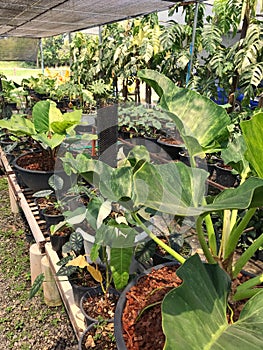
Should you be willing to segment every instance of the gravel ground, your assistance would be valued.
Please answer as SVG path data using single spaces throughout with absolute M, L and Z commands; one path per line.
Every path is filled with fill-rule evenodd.
M 63 306 L 53 308 L 47 307 L 44 302 L 42 292 L 29 301 L 28 295 L 31 285 L 30 273 L 29 252 L 30 244 L 26 238 L 25 232 L 29 232 L 27 224 L 23 218 L 23 214 L 11 214 L 7 183 L 5 177 L 1 177 L 0 181 L 0 290 L 0 349 L 29 350 L 29 349 L 40 350 L 78 350 L 77 340 L 67 314 Z

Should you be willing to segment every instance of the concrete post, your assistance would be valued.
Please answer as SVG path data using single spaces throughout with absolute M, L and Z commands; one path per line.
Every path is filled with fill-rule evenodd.
M 36 277 L 42 273 L 41 260 L 45 254 L 40 252 L 40 250 L 37 243 L 35 243 L 31 245 L 30 250 L 30 261 L 31 279 L 31 284 L 32 286 L 34 282 L 36 278 Z
M 43 283 L 44 299 L 46 304 L 51 307 L 60 306 L 62 303 L 60 295 L 53 275 L 50 267 L 49 262 L 46 256 L 44 256 L 41 260 L 42 272 L 44 273 L 45 279 Z

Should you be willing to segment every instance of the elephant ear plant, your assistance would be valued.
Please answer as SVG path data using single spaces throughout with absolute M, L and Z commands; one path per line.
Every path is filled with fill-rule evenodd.
M 122 290 L 128 283 L 135 239 L 139 239 L 143 234 L 139 234 L 135 227 L 128 222 L 125 214 L 127 210 L 116 201 L 112 200 L 112 197 L 105 196 L 103 188 L 103 181 L 98 184 L 95 180 L 94 183 L 94 190 L 89 193 L 89 201 L 87 206 L 78 207 L 75 211 L 68 213 L 67 221 L 77 229 L 86 225 L 87 231 L 84 236 L 92 236 L 95 231 L 95 237 L 91 237 L 91 241 L 94 241 L 88 258 L 95 262 L 100 260 L 106 268 L 107 276 L 110 276 L 106 280 L 106 290 L 112 281 L 117 290 Z M 84 179 L 93 182 L 89 175 L 90 167 L 100 164 L 103 168 L 105 182 L 111 175 L 112 168 L 101 162 L 93 161 L 87 154 L 78 154 L 75 159 L 71 153 L 67 153 L 63 159 L 63 163 L 65 171 L 69 176 L 73 173 L 81 174 Z M 106 181 L 104 186 L 108 187 Z
M 60 145 L 67 139 L 74 136 L 74 128 L 81 123 L 82 111 L 80 110 L 76 110 L 63 114 L 53 101 L 49 100 L 43 100 L 45 101 L 40 101 L 35 104 L 32 111 L 32 119 L 27 118 L 27 116 L 15 114 L 8 120 L 0 120 L 0 127 L 8 130 L 11 134 L 19 136 L 27 136 L 35 140 L 40 148 L 47 153 L 54 164 L 57 153 Z M 97 137 L 94 135 L 89 135 L 87 139 L 93 139 Z
M 263 341 L 263 328 L 262 324 L 263 310 L 263 292 L 261 288 L 253 288 L 263 283 L 263 274 L 255 277 L 235 288 L 235 281 L 240 271 L 263 243 L 263 234 L 238 258 L 234 259 L 238 240 L 257 208 L 263 205 L 263 179 L 252 147 L 257 141 L 256 136 L 263 132 L 263 114 L 259 113 L 250 120 L 241 124 L 247 151 L 245 155 L 254 172 L 254 176 L 247 177 L 247 171 L 238 187 L 226 189 L 216 196 L 207 196 L 206 192 L 207 188 L 206 181 L 209 174 L 204 170 L 195 167 L 195 156 L 227 147 L 229 118 L 224 109 L 193 91 L 181 90 L 166 78 L 158 74 L 154 81 L 154 72 L 146 72 L 147 83 L 152 83 L 160 97 L 160 104 L 174 122 L 180 132 L 191 158 L 192 168 L 180 162 L 172 162 L 164 164 L 153 164 L 147 151 L 143 146 L 137 146 L 131 151 L 126 159 L 119 162 L 118 168 L 112 168 L 100 161 L 89 159 L 83 155 L 78 155 L 75 160 L 70 154 L 64 160 L 67 170 L 79 173 L 98 188 L 105 201 L 118 204 L 125 209 L 125 216 L 128 223 L 138 226 L 153 240 L 179 261 L 182 265 L 177 271 L 179 276 L 184 280 L 183 284 L 166 295 L 162 305 L 163 327 L 166 338 L 165 349 L 174 349 L 174 343 L 179 350 L 184 348 L 199 349 L 208 349 L 217 348 L 230 349 L 234 347 L 259 349 Z M 186 259 L 159 240 L 149 228 L 150 219 L 146 212 L 154 212 L 155 217 L 162 213 L 195 218 L 196 233 L 207 262 L 202 262 L 198 254 Z M 250 298 L 240 315 L 239 320 L 234 322 L 232 318 L 227 319 L 228 310 L 236 301 L 243 298 Z M 210 215 L 214 213 L 224 214 L 222 235 L 217 237 Z M 257 129 L 257 133 L 251 135 L 251 129 Z M 194 127 L 197 122 L 199 127 Z

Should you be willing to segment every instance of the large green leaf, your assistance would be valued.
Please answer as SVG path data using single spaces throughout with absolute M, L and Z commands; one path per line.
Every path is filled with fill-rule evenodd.
M 55 114 L 57 109 L 53 108 L 56 106 L 55 102 L 48 100 L 43 100 L 45 101 L 40 101 L 35 104 L 33 108 L 32 113 L 33 122 L 38 133 L 45 133 L 51 131 L 50 120 L 50 115 L 51 107 Z M 62 113 L 59 111 L 58 109 L 58 113 Z
M 149 163 L 144 163 L 134 174 L 133 185 L 134 189 L 133 194 L 133 201 L 136 206 L 145 206 L 163 212 L 170 213 L 174 215 L 193 216 L 199 215 L 204 210 L 200 207 L 206 189 L 205 184 L 208 173 L 201 169 L 191 168 L 180 162 L 175 163 L 171 162 L 170 163 L 159 165 L 153 165 Z
M 207 265 L 202 263 L 199 257 L 196 255 L 187 260 L 177 271 L 178 276 L 182 278 L 184 282 L 181 286 L 173 290 L 166 295 L 163 301 L 162 307 L 163 329 L 166 336 L 165 350 L 183 349 L 200 350 L 198 349 L 213 350 L 229 350 L 236 349 L 245 350 L 249 349 L 258 350 L 262 348 L 263 340 L 263 291 L 251 298 L 247 303 L 241 313 L 238 321 L 232 324 L 228 324 L 226 316 L 226 306 L 229 281 L 227 274 L 216 265 Z
M 0 127 L 4 129 L 8 129 L 12 134 L 19 136 L 28 135 L 30 136 L 35 134 L 36 133 L 34 125 L 31 120 L 28 119 L 21 115 L 15 114 L 13 115 L 12 115 L 10 119 L 6 120 L 5 119 L 1 120 L 0 121 Z
M 244 209 L 250 207 L 257 207 L 263 205 L 263 179 L 252 177 L 248 178 L 243 184 L 236 188 L 227 189 L 218 195 L 211 204 L 203 205 L 203 199 L 206 194 L 206 181 L 208 173 L 200 168 L 191 168 L 180 162 L 172 162 L 165 164 L 155 165 L 148 162 L 137 160 L 132 168 L 129 162 L 120 168 L 115 169 L 99 161 L 87 159 L 81 156 L 74 159 L 69 158 L 69 163 L 72 168 L 77 171 L 78 169 L 84 171 L 83 175 L 90 174 L 89 180 L 99 188 L 102 195 L 107 199 L 111 201 L 118 201 L 125 207 L 130 210 L 136 210 L 142 207 L 147 207 L 159 211 L 168 213 L 173 215 L 190 216 L 198 216 L 204 213 L 228 209 Z M 84 162 L 79 162 L 81 158 Z
M 222 192 L 214 199 L 213 203 L 206 206 L 206 210 L 207 209 L 211 208 L 212 211 L 227 209 L 244 209 L 249 207 L 251 208 L 255 208 L 263 205 L 263 179 L 258 178 L 254 177 L 249 177 L 243 184 L 236 188 L 227 189 Z
M 184 131 L 181 131 L 181 135 L 188 149 L 186 136 L 195 138 L 201 146 L 204 151 L 209 152 L 213 151 L 222 147 L 223 142 L 227 141 L 229 134 L 227 127 L 231 121 L 224 108 L 216 104 L 212 101 L 196 92 L 188 89 L 179 88 L 160 73 L 150 70 L 144 70 L 139 72 L 139 76 L 155 89 L 160 98 L 160 106 L 165 110 L 170 111 L 169 115 L 178 127 L 178 117 L 183 125 Z
M 164 75 L 152 70 L 146 69 L 147 70 L 142 70 L 138 72 L 138 77 L 145 81 L 148 85 L 152 87 L 158 95 L 161 100 L 164 96 L 170 97 L 175 91 L 179 91 L 180 88 L 175 85 L 169 78 Z M 165 98 L 162 102 L 162 104 L 163 108 L 167 110 L 169 105 L 165 105 L 166 100 Z
M 129 248 L 134 246 L 135 238 L 138 233 L 135 229 L 126 225 L 125 224 L 126 227 L 119 225 L 119 227 L 102 224 L 96 231 L 95 243 L 101 245 L 106 245 L 110 247 L 119 248 Z
M 80 123 L 82 115 L 82 110 L 74 110 L 73 112 L 67 113 L 62 114 L 60 110 L 57 108 L 56 103 L 50 100 L 46 100 L 44 101 L 38 101 L 33 108 L 32 112 L 33 122 L 38 133 L 45 133 L 49 132 L 57 134 L 64 135 L 64 136 L 71 131 L 74 127 Z
M 175 215 L 192 216 L 197 216 L 206 212 L 219 211 L 227 209 L 244 209 L 250 207 L 257 207 L 263 205 L 263 179 L 252 177 L 248 178 L 243 184 L 236 188 L 227 189 L 218 195 L 211 204 L 202 205 L 202 201 L 206 191 L 205 181 L 208 174 L 203 170 L 188 167 L 182 163 L 178 162 L 159 165 L 155 166 L 146 162 L 134 175 L 134 195 L 133 199 L 136 206 L 145 206 L 157 210 Z
M 133 251 L 132 247 L 128 247 L 130 248 L 111 248 L 110 253 L 110 264 L 114 283 L 115 289 L 119 290 L 123 289 L 127 284 L 129 279 L 129 268 L 130 268 Z
M 45 145 L 53 149 L 58 146 L 62 143 L 65 137 L 64 135 L 56 134 L 54 134 L 50 136 L 44 133 L 39 133 L 32 136 L 36 141 L 40 142 Z
M 73 112 L 69 113 L 62 114 L 61 117 L 59 114 L 59 120 L 55 120 L 51 122 L 51 127 L 53 131 L 53 132 L 61 134 L 69 133 L 74 127 L 80 123 L 82 115 L 82 111 L 80 110 L 74 110 Z
M 246 147 L 245 141 L 244 140 L 243 135 L 239 134 L 234 134 L 233 139 L 229 143 L 227 148 L 222 150 L 221 155 L 222 159 L 223 159 L 225 164 L 229 164 L 234 169 L 242 176 L 246 176 L 250 169 L 249 164 L 245 157 Z
M 262 136 L 263 132 L 263 111 L 254 115 L 251 120 L 246 121 L 242 121 L 240 124 L 246 144 L 247 148 L 246 155 L 245 153 L 247 159 L 254 169 L 259 177 L 263 178 L 263 166 L 262 162 L 263 146 L 263 140 Z

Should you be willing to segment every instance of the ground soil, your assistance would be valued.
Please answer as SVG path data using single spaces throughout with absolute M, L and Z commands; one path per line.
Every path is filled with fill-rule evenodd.
M 30 237 L 30 231 L 24 218 L 22 213 L 16 214 L 11 213 L 10 206 L 7 183 L 5 178 L 1 176 L 0 181 L 0 263 L 1 267 L 0 272 L 0 349 L 25 350 L 78 350 L 78 342 L 67 314 L 63 306 L 51 308 L 44 303 L 43 295 L 41 292 L 31 300 L 28 297 L 31 286 L 29 253 L 29 249 L 33 241 L 29 242 L 27 237 Z

